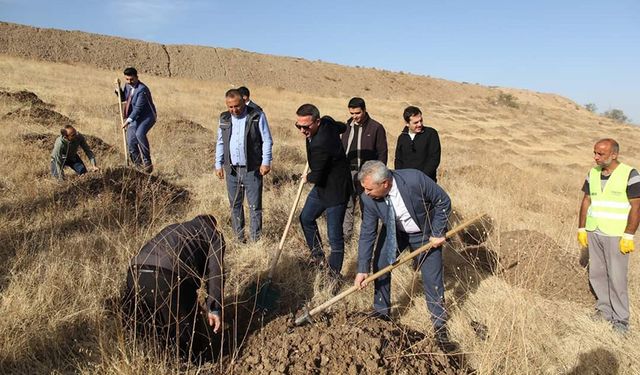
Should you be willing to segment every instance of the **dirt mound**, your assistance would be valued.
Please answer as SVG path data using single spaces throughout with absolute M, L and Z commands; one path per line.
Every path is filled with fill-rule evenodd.
M 49 107 L 50 105 L 41 100 L 35 93 L 25 90 L 16 92 L 0 91 L 0 98 L 4 100 L 8 100 L 16 102 L 21 104 L 28 105 L 35 105 L 43 107 Z
M 193 133 L 202 134 L 212 134 L 213 132 L 202 125 L 198 123 L 191 120 L 185 119 L 178 119 L 172 124 L 175 126 L 175 130 L 181 132 Z
M 40 149 L 51 151 L 55 142 L 59 135 L 44 133 L 27 133 L 20 138 L 28 145 L 33 145 Z M 111 145 L 105 142 L 101 138 L 90 135 L 83 134 L 87 142 L 87 143 L 94 153 L 116 153 L 119 151 Z
M 4 115 L 2 119 L 13 120 L 17 120 L 21 121 L 28 120 L 47 127 L 53 127 L 55 126 L 62 127 L 66 125 L 74 125 L 75 121 L 60 113 L 49 108 L 37 105 L 34 105 L 26 108 L 21 108 L 10 112 Z
M 578 255 L 567 254 L 567 250 L 560 247 L 554 240 L 539 232 L 527 230 L 519 230 L 500 233 L 500 261 L 503 268 L 502 274 L 506 281 L 515 286 L 527 289 L 538 293 L 547 298 L 566 300 L 579 303 L 587 306 L 592 304 L 594 300 L 589 287 L 587 271 L 579 265 Z
M 239 374 L 271 373 L 284 374 L 372 374 L 389 373 L 412 374 L 465 374 L 474 372 L 463 364 L 459 355 L 445 355 L 433 344 L 433 340 L 421 333 L 392 323 L 365 317 L 360 314 L 348 315 L 344 312 L 331 316 L 321 322 L 291 329 L 291 317 L 280 317 L 270 322 L 260 331 L 245 342 L 244 349 L 232 372 Z
M 86 220 L 91 226 L 100 225 L 108 227 L 136 224 L 142 225 L 147 224 L 162 215 L 175 213 L 184 209 L 189 201 L 189 194 L 187 190 L 156 176 L 148 175 L 130 168 L 118 167 L 90 173 L 70 179 L 60 190 L 56 190 L 53 194 L 30 200 L 7 205 L 0 205 L 0 213 L 9 219 L 22 217 L 25 211 L 35 215 L 40 211 L 52 209 L 52 205 L 64 210 L 87 205 L 94 207 Z

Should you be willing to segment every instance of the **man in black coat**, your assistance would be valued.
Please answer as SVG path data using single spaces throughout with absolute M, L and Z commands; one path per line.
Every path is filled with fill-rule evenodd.
M 441 149 L 439 137 L 437 131 L 433 128 L 424 126 L 422 114 L 421 110 L 417 107 L 413 106 L 409 106 L 404 111 L 403 115 L 406 125 L 402 132 L 398 137 L 395 155 L 395 170 L 408 169 L 416 169 L 421 171 L 431 178 L 435 182 L 437 182 L 437 169 L 440 163 L 441 155 Z
M 346 124 L 335 122 L 331 117 L 325 116 L 321 118 L 318 108 L 311 104 L 304 104 L 296 111 L 297 119 L 296 126 L 300 133 L 306 137 L 306 151 L 310 172 L 305 176 L 306 182 L 314 184 L 310 192 L 300 215 L 300 219 L 305 238 L 315 264 L 324 265 L 325 256 L 323 251 L 316 220 L 326 210 L 327 230 L 331 251 L 328 261 L 331 276 L 340 277 L 344 254 L 344 241 L 342 228 L 347 202 L 352 192 L 351 176 L 348 162 L 339 136 L 346 130 Z
M 199 322 L 197 291 L 204 280 L 207 286 L 207 321 L 215 333 L 219 331 L 221 324 L 223 289 L 223 260 L 225 244 L 222 234 L 217 228 L 216 219 L 211 215 L 200 215 L 189 221 L 167 226 L 141 248 L 137 255 L 131 259 L 124 299 L 124 311 L 128 319 L 127 325 L 135 329 L 141 334 L 153 338 L 162 345 L 177 345 L 180 355 L 184 359 L 196 359 L 209 356 L 214 353 L 209 352 L 211 340 L 204 325 Z

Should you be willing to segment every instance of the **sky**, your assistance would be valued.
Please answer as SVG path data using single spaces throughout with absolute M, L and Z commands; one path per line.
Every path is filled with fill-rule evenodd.
M 153 1 L 131 0 L 0 0 L 0 20 L 34 26 L 84 31 L 169 44 L 186 44 L 239 49 L 269 54 L 299 57 L 353 66 L 363 66 L 419 74 L 456 81 L 517 88 L 560 94 L 580 104 L 595 103 L 599 112 L 618 108 L 640 125 L 640 0 L 556 0 L 522 1 L 422 0 L 389 1 L 367 0 L 279 1 L 157 0 Z

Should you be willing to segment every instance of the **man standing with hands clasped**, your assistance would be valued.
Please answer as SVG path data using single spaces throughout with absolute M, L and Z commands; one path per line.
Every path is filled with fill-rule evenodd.
M 582 189 L 585 194 L 582 201 L 579 218 L 578 241 L 582 248 L 589 247 L 589 282 L 596 296 L 596 311 L 595 318 L 609 321 L 617 332 L 625 334 L 629 329 L 629 301 L 627 288 L 629 255 L 634 249 L 634 236 L 640 221 L 640 175 L 636 169 L 618 161 L 619 145 L 614 139 L 601 139 L 594 145 L 594 159 L 597 165 L 590 170 Z
M 264 113 L 246 105 L 240 92 L 236 89 L 226 91 L 225 102 L 228 110 L 221 113 L 216 145 L 215 164 L 216 175 L 221 179 L 226 178 L 228 196 L 232 212 L 232 226 L 237 239 L 242 242 L 246 241 L 244 232 L 245 222 L 243 203 L 245 191 L 249 207 L 251 230 L 250 237 L 251 241 L 257 241 L 260 237 L 262 230 L 262 201 L 263 177 L 271 171 L 272 151 L 272 139 L 268 123 Z

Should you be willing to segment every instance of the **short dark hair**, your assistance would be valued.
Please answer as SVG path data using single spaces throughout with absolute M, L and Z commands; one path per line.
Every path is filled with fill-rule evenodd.
M 363 99 L 359 97 L 353 97 L 349 102 L 348 104 L 348 108 L 361 108 L 362 110 L 366 110 L 366 105 L 364 99 Z
M 403 117 L 406 123 L 409 123 L 410 119 L 410 117 L 422 114 L 421 110 L 417 107 L 413 106 L 409 106 L 405 108 L 403 115 Z
M 233 98 L 237 97 L 242 98 L 242 95 L 239 89 L 229 89 L 225 94 L 225 98 Z
M 243 86 L 242 86 L 238 88 L 237 89 L 239 93 L 240 93 L 242 97 L 250 97 L 250 91 L 247 87 Z
M 125 69 L 123 73 L 124 73 L 125 76 L 136 76 L 138 75 L 137 70 L 133 67 L 129 67 Z
M 61 130 L 61 135 L 66 137 L 67 136 L 68 136 L 69 131 L 73 129 L 77 134 L 77 130 L 71 125 L 67 124 Z
M 297 117 L 298 116 L 312 116 L 312 121 L 314 121 L 320 118 L 320 114 L 319 110 L 315 105 L 307 103 L 300 106 L 296 112 Z

